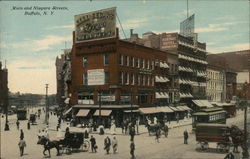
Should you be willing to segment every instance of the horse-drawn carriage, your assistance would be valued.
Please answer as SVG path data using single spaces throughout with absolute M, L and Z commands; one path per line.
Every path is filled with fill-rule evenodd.
M 43 154 L 46 155 L 45 152 L 48 151 L 50 157 L 50 149 L 55 148 L 57 149 L 57 155 L 60 155 L 61 153 L 65 153 L 69 154 L 73 152 L 74 151 L 88 151 L 90 146 L 90 144 L 88 140 L 85 137 L 83 132 L 69 132 L 67 138 L 65 138 L 58 140 L 50 140 L 43 136 L 41 137 L 40 138 L 37 144 L 40 144 L 44 146 L 44 149 Z
M 149 135 L 155 135 L 158 131 L 159 135 L 164 134 L 165 137 L 169 136 L 168 135 L 168 126 L 164 124 L 166 123 L 161 123 L 157 122 L 159 123 L 153 124 L 146 123 L 145 127 L 146 126 L 147 127 Z
M 241 130 L 236 126 L 232 126 L 230 127 L 225 124 L 214 124 L 208 123 L 210 124 L 198 124 L 197 123 L 195 132 L 196 138 L 196 140 L 200 146 L 199 150 L 204 151 L 208 150 L 209 148 L 209 143 L 216 143 L 217 145 L 216 147 L 217 151 L 222 152 L 228 152 L 231 146 L 235 147 L 234 148 L 234 151 L 238 151 L 238 146 L 242 146 L 244 142 L 244 134 L 242 130 Z

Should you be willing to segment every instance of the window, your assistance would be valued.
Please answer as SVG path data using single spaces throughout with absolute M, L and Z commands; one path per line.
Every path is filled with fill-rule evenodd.
M 140 68 L 144 67 L 143 66 L 143 59 L 140 59 Z
M 141 82 L 141 75 L 138 75 L 138 86 L 140 86 Z
M 148 86 L 150 86 L 150 76 L 148 76 Z
M 109 72 L 105 72 L 105 84 L 108 84 L 109 82 Z
M 132 67 L 135 67 L 135 58 L 133 56 L 132 61 Z
M 150 60 L 148 60 L 147 67 L 147 69 L 150 69 Z
M 106 54 L 102 57 L 104 57 L 104 66 L 110 65 L 109 64 L 109 56 L 110 55 Z
M 154 61 L 151 61 L 151 69 L 154 70 Z
M 146 75 L 144 75 L 145 77 L 145 85 L 149 84 L 148 83 L 148 79 Z
M 130 64 L 129 59 L 130 59 L 129 56 L 125 56 L 125 65 L 128 66 L 129 66 L 129 62 Z
M 143 66 L 141 67 L 145 68 L 145 59 L 143 59 Z
M 138 57 L 137 62 L 137 68 L 140 68 L 140 59 Z
M 88 75 L 86 71 L 83 75 L 83 85 L 88 85 Z
M 154 85 L 154 76 L 151 77 L 151 83 L 153 87 Z
M 83 57 L 83 67 L 86 68 L 88 67 L 88 57 L 84 56 L 86 57 Z
M 129 81 L 130 77 L 130 75 L 131 74 L 127 73 L 127 79 L 126 84 L 129 85 L 130 79 Z
M 131 81 L 132 79 L 131 84 L 134 85 L 135 83 L 135 74 L 134 73 L 130 74 L 132 75 Z
M 123 65 L 123 55 L 120 54 L 119 57 L 119 64 L 122 65 Z
M 123 85 L 123 72 L 120 72 L 120 84 Z
M 124 71 L 123 76 L 124 81 L 123 81 L 126 85 L 127 83 L 127 72 L 125 72 Z
M 145 87 L 146 80 L 146 76 L 144 74 L 143 76 L 143 84 Z

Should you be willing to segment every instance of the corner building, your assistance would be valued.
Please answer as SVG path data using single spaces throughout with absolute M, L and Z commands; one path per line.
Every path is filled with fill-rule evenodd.
M 100 105 L 102 111 L 106 109 L 111 110 L 117 116 L 125 110 L 129 111 L 137 109 L 140 107 L 147 107 L 159 105 L 167 105 L 169 96 L 168 97 L 169 80 L 167 77 L 169 67 L 167 63 L 167 53 L 162 51 L 122 40 L 117 37 L 103 40 L 95 40 L 86 42 L 76 43 L 74 40 L 71 55 L 71 84 L 69 89 L 71 94 L 70 103 L 74 108 L 85 109 L 90 109 L 90 111 L 97 111 Z M 94 76 L 89 77 L 92 71 L 99 71 L 100 76 L 92 77 Z M 103 83 L 94 83 L 102 80 L 98 78 L 103 78 Z M 73 39 L 74 39 L 74 32 L 73 35 Z

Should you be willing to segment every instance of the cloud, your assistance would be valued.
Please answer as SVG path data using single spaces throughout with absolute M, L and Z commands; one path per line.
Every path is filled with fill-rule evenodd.
M 204 32 L 202 33 L 207 32 L 215 32 L 229 30 L 228 26 L 235 25 L 242 23 L 246 23 L 244 22 L 227 22 L 223 23 L 209 24 L 208 23 L 208 27 L 204 27 L 198 28 L 195 29 L 195 32 L 199 33 Z
M 4 42 L 0 42 L 0 48 L 6 48 L 7 46 L 8 45 Z
M 30 93 L 41 94 L 45 93 L 45 84 L 48 83 L 49 85 L 49 94 L 53 94 L 56 93 L 56 74 L 54 61 L 46 59 L 42 60 L 40 59 L 36 59 L 38 60 L 28 61 L 12 61 L 12 62 L 8 64 L 9 82 L 8 86 L 11 92 L 15 92 Z
M 232 16 L 226 16 L 224 17 L 217 17 L 213 19 L 215 20 L 235 20 L 236 18 Z
M 148 21 L 148 19 L 146 18 L 136 18 L 134 19 L 130 19 L 124 22 L 123 23 L 122 27 L 124 28 L 122 29 L 129 29 L 141 27 L 146 25 Z
M 55 29 L 74 29 L 75 26 L 72 24 L 68 25 L 58 26 L 54 26 L 47 28 L 48 30 Z
M 9 47 L 11 47 L 17 49 L 28 49 L 35 52 L 47 50 L 53 47 L 53 45 L 59 44 L 65 41 L 70 41 L 72 40 L 72 36 L 71 35 L 67 36 L 49 35 L 47 35 L 40 39 L 31 40 L 31 39 L 16 43 L 9 44 L 8 48 Z
M 209 44 L 208 47 L 208 49 L 207 47 L 208 52 L 212 53 L 216 53 L 229 52 L 243 50 L 248 50 L 250 47 L 249 43 L 238 43 L 240 44 L 236 44 L 228 46 L 212 47 L 210 48 Z

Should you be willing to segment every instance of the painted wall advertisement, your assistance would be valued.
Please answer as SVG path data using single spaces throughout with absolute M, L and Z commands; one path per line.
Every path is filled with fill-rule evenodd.
M 177 33 L 173 33 L 171 34 L 166 34 L 163 36 L 162 37 L 161 49 L 172 49 L 177 48 L 178 44 L 177 37 L 178 34 Z
M 76 42 L 83 42 L 100 39 L 112 38 L 116 37 L 116 8 L 114 7 L 115 8 L 110 8 L 96 11 L 82 14 L 78 15 L 75 15 L 75 38 Z
M 91 70 L 88 70 L 88 85 L 104 85 L 104 78 L 105 74 L 104 73 L 104 69 L 95 69 Z

